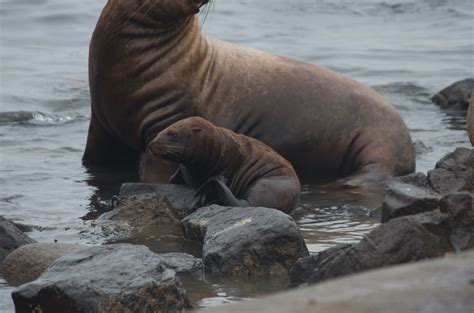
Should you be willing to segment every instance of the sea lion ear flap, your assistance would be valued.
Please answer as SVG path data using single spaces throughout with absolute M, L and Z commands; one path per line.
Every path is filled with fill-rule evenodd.
M 192 127 L 192 130 L 193 134 L 196 134 L 202 131 L 202 128 L 198 127 L 194 126 L 196 127 Z

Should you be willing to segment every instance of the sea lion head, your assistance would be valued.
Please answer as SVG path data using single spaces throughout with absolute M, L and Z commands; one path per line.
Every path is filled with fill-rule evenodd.
M 211 0 L 141 0 L 141 9 L 146 11 L 147 15 L 158 21 L 165 22 L 170 22 L 182 19 L 193 15 L 198 13 L 203 6 L 207 4 Z
M 157 157 L 163 159 L 179 163 L 185 163 L 192 160 L 195 156 L 195 150 L 199 148 L 201 144 L 206 144 L 205 141 L 206 136 L 215 128 L 211 123 L 204 119 L 199 117 L 191 117 L 179 121 L 173 124 L 162 131 L 150 142 L 149 147 L 150 151 Z

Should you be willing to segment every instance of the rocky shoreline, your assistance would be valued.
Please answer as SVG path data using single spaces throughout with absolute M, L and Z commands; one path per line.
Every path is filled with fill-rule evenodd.
M 112 211 L 104 214 L 95 222 L 96 230 L 105 236 L 109 244 L 94 247 L 37 243 L 24 234 L 25 227 L 0 218 L 0 273 L 11 285 L 19 286 L 12 295 L 17 312 L 173 312 L 191 309 L 192 305 L 179 274 L 191 274 L 201 279 L 222 281 L 237 280 L 255 281 L 276 278 L 283 280 L 288 287 L 318 284 L 308 289 L 300 289 L 266 300 L 250 302 L 229 307 L 228 312 L 268 311 L 272 302 L 272 312 L 284 312 L 290 303 L 304 312 L 363 312 L 388 307 L 392 312 L 418 308 L 432 295 L 442 294 L 443 288 L 454 288 L 447 293 L 431 300 L 434 308 L 431 312 L 447 312 L 455 298 L 456 306 L 451 312 L 462 312 L 473 305 L 472 298 L 465 295 L 473 288 L 474 275 L 468 265 L 472 259 L 474 246 L 474 149 L 458 148 L 441 159 L 433 170 L 392 179 L 386 186 L 383 204 L 380 209 L 381 224 L 357 243 L 339 245 L 310 256 L 297 225 L 292 217 L 275 209 L 223 207 L 214 205 L 197 209 L 192 208 L 194 193 L 192 189 L 178 185 L 124 184 Z M 198 247 L 196 253 L 158 253 L 142 245 L 129 243 L 151 240 L 158 241 L 172 251 L 182 251 L 183 242 L 191 242 Z M 380 291 L 381 299 L 360 299 L 355 292 L 339 292 L 331 297 L 331 290 L 360 286 L 368 286 L 364 298 Z M 376 271 L 328 282 L 324 281 L 347 275 L 432 258 L 442 259 Z M 465 109 L 463 102 L 444 90 L 437 101 L 454 102 L 453 107 Z M 390 294 L 401 297 L 413 291 L 411 302 L 401 301 L 394 305 Z M 449 86 L 462 98 L 469 94 L 458 90 L 472 81 L 463 81 L 461 85 Z M 423 293 L 417 279 L 431 279 L 432 283 Z M 383 281 L 390 281 L 404 289 L 395 291 Z M 219 312 L 219 308 L 207 311 Z

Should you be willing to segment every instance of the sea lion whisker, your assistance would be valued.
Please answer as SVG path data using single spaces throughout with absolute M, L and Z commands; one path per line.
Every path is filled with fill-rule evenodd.
M 203 12 L 199 14 L 203 15 L 203 18 L 201 19 L 201 23 L 202 27 L 204 27 L 208 17 L 209 13 L 211 12 L 214 5 L 214 1 L 208 1 L 206 6 L 203 11 L 200 12 Z

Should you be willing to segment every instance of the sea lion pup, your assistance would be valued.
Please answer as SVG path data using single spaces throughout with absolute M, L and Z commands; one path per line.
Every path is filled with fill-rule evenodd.
M 467 115 L 467 129 L 470 139 L 472 145 L 474 146 L 474 89 L 471 97 L 469 109 Z
M 278 209 L 289 214 L 294 209 L 298 202 L 301 188 L 299 180 L 291 164 L 271 148 L 259 141 L 224 128 L 218 127 L 200 117 L 191 117 L 175 123 L 161 132 L 154 138 L 149 147 L 153 154 L 159 158 L 183 164 L 174 177 L 180 174 L 186 183 L 198 188 L 197 197 L 203 201 L 198 201 L 198 206 L 214 203 L 231 206 L 252 207 L 260 206 Z
M 177 121 L 192 116 L 200 116 L 216 125 L 259 140 L 274 149 L 293 165 L 300 178 L 309 181 L 322 178 L 333 179 L 344 178 L 344 182 L 353 185 L 365 185 L 381 183 L 385 178 L 413 173 L 415 166 L 415 155 L 409 132 L 401 117 L 392 106 L 373 90 L 328 69 L 208 38 L 202 34 L 196 13 L 206 1 L 198 0 L 109 0 L 97 24 L 90 46 L 89 75 L 92 112 L 89 132 L 83 161 L 91 165 L 110 164 L 114 162 L 138 163 L 139 155 L 144 154 L 143 171 L 144 180 L 166 182 L 175 171 L 178 165 L 154 158 L 147 149 L 148 145 L 158 133 Z

